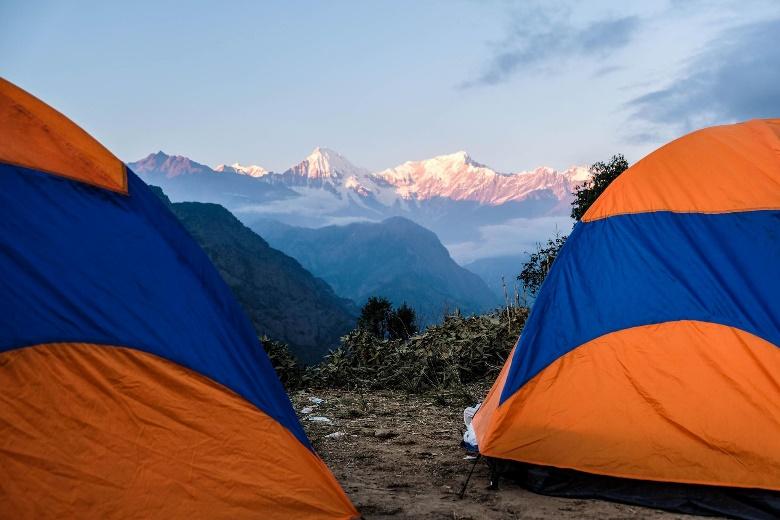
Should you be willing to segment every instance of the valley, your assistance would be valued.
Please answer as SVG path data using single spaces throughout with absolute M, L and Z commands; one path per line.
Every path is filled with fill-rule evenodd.
M 298 261 L 304 269 L 327 284 L 339 298 L 351 301 L 353 311 L 373 295 L 388 297 L 396 305 L 406 302 L 414 307 L 423 326 L 439 321 L 443 315 L 456 309 L 466 314 L 486 312 L 506 302 L 501 277 L 505 279 L 509 299 L 524 292 L 515 283 L 523 259 L 533 247 L 559 229 L 572 226 L 569 215 L 572 190 L 590 176 L 586 167 L 572 167 L 561 172 L 547 167 L 507 174 L 498 172 L 478 162 L 462 151 L 429 159 L 410 161 L 375 173 L 354 165 L 344 156 L 328 148 L 318 147 L 302 161 L 279 173 L 258 165 L 222 164 L 212 167 L 182 156 L 155 153 L 127 165 L 150 184 L 160 186 L 173 202 L 219 203 L 274 248 Z M 311 342 L 319 333 L 309 333 Z M 325 351 L 322 345 L 314 350 Z

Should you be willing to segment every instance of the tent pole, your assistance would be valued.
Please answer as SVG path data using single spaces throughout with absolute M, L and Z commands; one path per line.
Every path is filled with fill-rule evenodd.
M 477 463 L 481 458 L 481 454 L 482 453 L 478 454 L 473 463 L 466 480 L 464 483 L 462 488 L 459 494 L 459 498 L 463 500 L 468 485 L 471 478 L 474 470 Z

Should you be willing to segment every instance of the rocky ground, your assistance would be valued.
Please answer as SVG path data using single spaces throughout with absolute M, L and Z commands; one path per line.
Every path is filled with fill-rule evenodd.
M 367 519 L 444 519 L 455 520 L 478 519 L 672 519 L 690 520 L 696 517 L 595 500 L 563 499 L 534 494 L 510 482 L 503 482 L 499 491 L 487 491 L 488 469 L 483 462 L 477 464 L 465 497 L 459 500 L 458 494 L 472 464 L 459 445 L 463 432 L 462 409 L 476 401 L 475 396 L 484 395 L 486 389 L 475 388 L 470 392 L 428 395 L 424 396 L 376 391 L 365 393 L 338 390 L 300 391 L 292 395 L 293 403 L 315 448 L 330 467 L 356 506 Z

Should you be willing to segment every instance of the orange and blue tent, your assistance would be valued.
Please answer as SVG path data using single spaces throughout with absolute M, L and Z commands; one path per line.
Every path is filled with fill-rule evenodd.
M 613 490 L 631 480 L 640 482 L 633 498 L 641 502 L 650 482 L 687 484 L 689 489 L 764 490 L 780 515 L 780 356 L 780 120 L 756 120 L 695 131 L 658 149 L 621 174 L 601 195 L 574 228 L 546 278 L 519 340 L 473 422 L 481 454 L 542 467 L 622 479 L 611 483 Z
M 118 159 L 70 120 L 9 82 L 0 79 L 0 516 L 7 518 L 163 517 L 168 518 L 357 518 L 358 514 L 331 473 L 313 450 L 249 322 L 205 254 L 149 188 Z

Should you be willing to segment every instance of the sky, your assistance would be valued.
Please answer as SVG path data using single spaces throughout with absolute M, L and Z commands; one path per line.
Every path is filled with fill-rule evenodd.
M 665 142 L 698 127 L 756 117 L 780 117 L 780 0 L 525 2 L 477 0 L 196 2 L 111 2 L 0 0 L 0 74 L 64 112 L 127 162 L 160 150 L 212 165 L 239 161 L 280 171 L 304 158 L 316 146 L 332 147 L 358 165 L 374 170 L 465 149 L 476 160 L 506 173 L 546 165 L 559 168 L 592 163 L 622 152 L 632 163 Z

